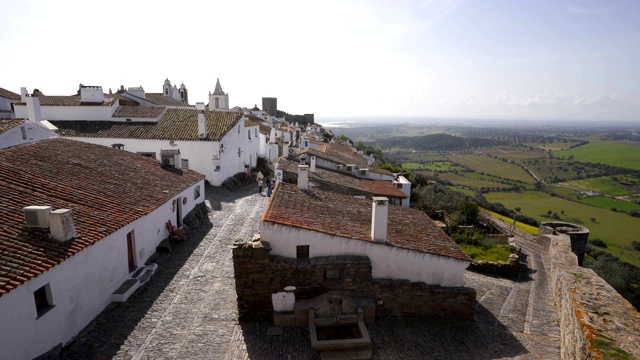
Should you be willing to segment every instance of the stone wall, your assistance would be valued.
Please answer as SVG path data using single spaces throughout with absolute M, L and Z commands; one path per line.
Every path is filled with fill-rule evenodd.
M 437 285 L 428 285 L 424 283 L 412 283 L 406 280 L 374 279 L 374 286 L 375 298 L 377 302 L 376 311 L 377 316 L 417 315 L 450 317 L 460 319 L 472 320 L 474 316 L 474 310 L 476 303 L 476 292 L 473 288 L 459 287 L 444 288 Z
M 562 222 L 546 222 L 540 224 L 539 231 L 539 235 L 545 235 L 566 234 L 570 240 L 571 250 L 577 257 L 579 266 L 582 266 L 584 255 L 586 251 L 587 243 L 590 231 L 582 226 L 574 224 Z
M 476 290 L 462 287 L 446 288 L 401 280 L 373 279 L 370 259 L 365 256 L 338 256 L 318 257 L 302 261 L 291 258 L 269 255 L 270 249 L 268 242 L 255 241 L 248 243 L 235 245 L 233 249 L 234 268 L 240 320 L 264 320 L 273 321 L 274 312 L 271 295 L 282 291 L 286 286 L 295 286 L 296 301 L 309 300 L 331 291 L 339 292 L 352 297 L 371 298 L 376 306 L 376 316 L 397 315 L 417 315 L 446 316 L 467 319 L 472 319 L 475 306 Z
M 512 279 L 517 277 L 519 273 L 519 250 L 518 253 L 510 254 L 508 258 L 507 262 L 475 261 L 472 262 L 467 269 L 476 272 L 484 274 L 493 275 L 506 278 L 510 278 Z
M 640 315 L 635 308 L 592 270 L 578 266 L 578 258 L 572 251 L 573 240 L 567 234 L 547 232 L 547 235 L 538 237 L 548 239 L 552 287 L 558 310 L 561 332 L 561 359 L 604 359 L 626 354 L 634 358 L 640 358 Z

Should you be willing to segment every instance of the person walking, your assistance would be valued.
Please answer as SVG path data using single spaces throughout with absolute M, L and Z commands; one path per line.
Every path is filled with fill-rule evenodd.
M 272 192 L 273 184 L 272 180 L 267 176 L 266 178 L 267 192 L 267 197 L 270 197 Z
M 258 192 L 261 196 L 262 194 L 263 182 L 263 178 L 259 177 L 258 178 L 257 180 L 258 184 Z

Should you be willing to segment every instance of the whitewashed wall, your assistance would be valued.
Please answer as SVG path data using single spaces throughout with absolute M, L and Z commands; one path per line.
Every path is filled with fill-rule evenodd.
M 0 135 L 0 149 L 14 146 L 26 143 L 35 142 L 41 140 L 57 137 L 58 135 L 50 131 L 28 121 L 27 121 L 22 124 L 6 131 Z M 22 134 L 21 127 L 25 127 L 26 139 L 23 138 Z
M 407 198 L 402 200 L 402 206 L 407 207 L 410 205 L 411 185 L 411 183 L 403 176 L 398 176 L 397 180 L 393 182 L 395 183 L 393 184 L 400 184 L 400 185 L 399 189 L 408 196 Z
M 463 286 L 464 271 L 469 264 L 469 262 L 448 257 L 429 254 L 361 240 L 350 239 L 313 231 L 261 221 L 260 226 L 261 240 L 269 242 L 272 249 L 270 255 L 278 255 L 291 258 L 296 258 L 296 245 L 309 245 L 309 257 L 351 255 L 369 256 L 372 264 L 372 274 L 374 278 L 405 279 L 415 282 L 421 282 L 449 287 Z
M 124 144 L 124 151 L 137 152 L 156 152 L 156 159 L 160 160 L 161 149 L 180 149 L 181 159 L 189 159 L 189 168 L 205 175 L 207 180 L 214 186 L 219 186 L 226 179 L 244 170 L 245 165 L 255 167 L 259 153 L 259 137 L 254 136 L 257 126 L 249 127 L 244 127 L 244 121 L 240 120 L 223 138 L 220 142 L 214 141 L 174 141 L 172 146 L 170 140 L 150 140 L 134 139 L 100 138 L 68 137 L 74 140 L 107 146 L 117 143 Z M 220 153 L 220 144 L 224 144 L 224 152 Z M 251 140 L 249 140 L 247 131 L 251 131 Z M 238 148 L 242 149 L 238 157 Z M 215 170 L 219 164 L 220 170 Z
M 11 104 L 14 104 L 19 101 L 17 100 L 13 100 L 2 97 L 0 97 L 0 113 L 7 112 L 11 112 Z
M 204 182 L 202 181 L 175 196 L 150 214 L 127 225 L 37 277 L 30 280 L 0 298 L 0 345 L 2 349 L 1 359 L 31 359 L 49 350 L 59 343 L 66 344 L 107 306 L 111 303 L 111 295 L 129 276 L 127 249 L 127 233 L 134 231 L 136 264 L 142 266 L 153 253 L 159 242 L 168 236 L 165 226 L 167 219 L 175 223 L 175 214 L 172 201 L 186 196 L 187 202 L 183 207 L 183 217 L 197 204 L 204 200 Z M 54 307 L 38 319 L 33 292 L 46 284 L 50 286 Z M 200 185 L 200 197 L 194 199 L 194 187 Z
M 119 105 L 119 101 L 117 99 L 112 106 L 50 106 L 40 105 L 42 118 L 48 120 L 111 120 L 114 113 Z M 14 105 L 15 109 L 16 117 L 21 118 L 28 118 L 27 109 L 26 105 Z

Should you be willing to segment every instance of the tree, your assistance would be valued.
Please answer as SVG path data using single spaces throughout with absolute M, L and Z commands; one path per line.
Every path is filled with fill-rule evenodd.
M 522 211 L 521 210 L 521 208 L 519 207 L 515 207 L 515 211 L 518 212 Z
M 595 223 L 596 222 L 596 218 L 595 217 L 591 217 L 590 220 L 591 222 Z
M 548 216 L 552 216 L 550 215 L 554 212 L 552 210 L 548 210 L 546 214 Z

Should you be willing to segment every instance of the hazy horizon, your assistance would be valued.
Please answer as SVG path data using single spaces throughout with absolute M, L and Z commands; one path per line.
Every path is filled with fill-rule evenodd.
M 189 92 L 189 103 L 207 100 L 219 77 L 223 90 L 229 93 L 230 106 L 260 107 L 262 97 L 278 97 L 278 108 L 293 114 L 314 113 L 319 118 L 354 116 L 389 116 L 502 119 L 538 119 L 640 121 L 640 2 L 631 0 L 598 1 L 594 0 L 443 0 L 389 1 L 329 0 L 321 2 L 275 1 L 135 1 L 114 0 L 96 10 L 93 4 L 78 0 L 9 0 L 0 13 L 0 46 L 6 54 L 0 60 L 3 71 L 0 86 L 18 94 L 22 86 L 33 92 L 34 87 L 49 95 L 75 94 L 79 84 L 102 86 L 105 92 L 124 87 L 144 86 L 145 91 L 159 93 L 166 78 L 179 87 L 184 82 Z

